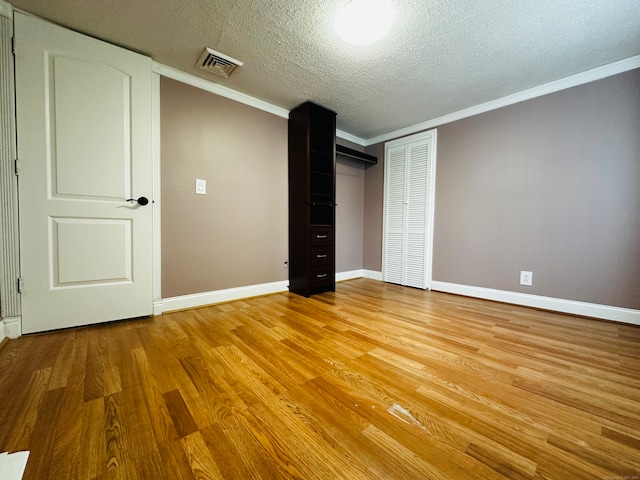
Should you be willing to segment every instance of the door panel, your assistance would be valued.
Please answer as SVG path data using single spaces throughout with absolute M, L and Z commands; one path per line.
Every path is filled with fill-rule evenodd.
M 407 196 L 407 221 L 405 245 L 406 253 L 406 263 L 404 284 L 416 288 L 426 288 L 426 273 L 425 269 L 427 237 L 429 186 L 429 161 L 428 140 L 423 140 L 412 144 L 407 147 L 408 153 Z
M 51 157 L 54 184 L 52 190 L 57 195 L 79 195 L 87 197 L 101 197 L 120 200 L 131 191 L 130 179 L 131 163 L 129 130 L 132 104 L 130 96 L 131 86 L 130 76 L 110 66 L 82 59 L 69 58 L 48 52 L 46 77 L 49 81 L 47 94 L 50 104 L 47 129 L 51 132 L 49 149 Z
M 51 223 L 52 267 L 53 277 L 52 288 L 57 288 L 82 285 L 86 286 L 109 282 L 133 282 L 132 275 L 131 220 L 64 218 L 52 218 Z
M 152 314 L 152 204 L 142 206 L 125 200 L 142 196 L 152 197 L 151 119 L 151 59 L 139 55 L 22 14 L 15 13 L 17 134 L 18 138 L 21 267 L 23 282 L 23 332 L 27 333 L 148 315 Z
M 392 283 L 402 284 L 404 275 L 404 256 L 403 241 L 406 218 L 405 211 L 405 203 L 406 157 L 404 149 L 396 149 L 390 152 L 386 160 L 385 173 L 385 253 L 383 259 L 383 264 L 384 281 Z

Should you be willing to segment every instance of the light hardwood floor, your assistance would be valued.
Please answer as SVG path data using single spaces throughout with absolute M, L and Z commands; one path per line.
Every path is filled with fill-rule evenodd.
M 318 479 L 640 479 L 640 327 L 581 318 L 359 279 L 338 284 L 337 291 L 306 298 L 284 293 L 150 318 L 30 336 L 6 342 L 0 350 L 0 451 L 30 450 L 31 454 L 24 479 Z

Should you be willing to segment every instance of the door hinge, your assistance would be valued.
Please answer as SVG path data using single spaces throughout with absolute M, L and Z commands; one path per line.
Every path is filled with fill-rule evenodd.
M 23 291 L 23 281 L 21 277 L 20 276 L 17 280 L 17 285 L 18 293 L 22 293 Z
M 14 161 L 14 165 L 15 175 L 19 175 L 19 168 L 18 159 L 15 159 Z
M 15 57 L 16 49 L 16 42 L 15 37 L 14 35 L 11 39 L 12 51 L 12 52 Z

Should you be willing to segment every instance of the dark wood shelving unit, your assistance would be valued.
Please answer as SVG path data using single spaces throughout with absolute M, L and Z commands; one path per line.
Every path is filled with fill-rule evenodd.
M 335 168 L 336 146 L 336 113 L 312 102 L 305 102 L 290 112 L 288 128 L 289 168 L 289 288 L 291 292 L 307 297 L 313 294 L 328 291 L 335 291 Z

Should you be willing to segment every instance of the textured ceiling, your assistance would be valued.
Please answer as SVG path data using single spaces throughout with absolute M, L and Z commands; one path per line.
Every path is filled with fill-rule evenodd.
M 373 45 L 357 47 L 342 42 L 333 31 L 333 17 L 344 0 L 134 0 L 11 0 L 13 6 L 81 32 L 151 56 L 156 61 L 202 77 L 289 110 L 308 98 L 338 112 L 338 128 L 364 140 L 613 62 L 640 54 L 640 0 L 393 0 L 396 18 L 388 36 Z M 245 62 L 229 79 L 215 77 L 194 67 L 205 45 Z

